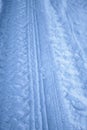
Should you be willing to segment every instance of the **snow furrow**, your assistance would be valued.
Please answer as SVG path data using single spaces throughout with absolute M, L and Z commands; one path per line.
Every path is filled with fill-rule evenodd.
M 38 78 L 39 86 L 40 100 L 41 109 L 42 117 L 42 126 L 43 130 L 48 130 L 47 116 L 46 109 L 45 97 L 44 93 L 43 82 L 43 77 L 41 71 L 41 65 L 42 67 L 41 62 L 41 52 L 40 47 L 41 49 L 40 45 L 39 32 L 39 20 L 37 16 L 38 16 L 37 12 L 38 14 L 38 11 L 36 7 L 38 7 L 37 4 L 37 2 L 35 2 L 35 19 L 36 23 L 35 21 L 35 27 L 36 41 L 36 48 L 37 52 L 38 66 L 38 76 L 39 80 Z M 41 3 L 39 1 L 39 7 Z
M 42 119 L 41 110 L 40 97 L 40 93 L 39 86 L 40 88 L 39 83 L 38 68 L 38 63 L 37 50 L 36 45 L 37 39 L 36 35 L 37 37 L 35 30 L 37 29 L 36 26 L 35 11 L 35 7 L 36 9 L 35 5 L 35 1 L 33 1 L 33 31 L 32 29 L 33 35 L 33 52 L 34 56 L 33 65 L 33 76 L 34 88 L 34 92 L 35 106 L 35 126 L 36 130 L 42 130 Z

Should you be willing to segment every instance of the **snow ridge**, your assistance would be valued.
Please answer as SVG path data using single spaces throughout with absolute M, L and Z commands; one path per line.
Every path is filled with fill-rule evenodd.
M 76 63 L 72 48 L 72 41 L 68 40 L 69 35 L 70 35 L 69 33 L 65 31 L 66 17 L 66 16 L 64 13 L 64 11 L 61 11 L 62 19 L 58 18 L 57 11 L 56 12 L 49 0 L 47 0 L 45 4 L 45 6 L 47 14 L 48 25 L 49 37 L 50 44 L 53 55 L 54 63 L 56 68 L 56 72 L 59 84 L 58 89 L 60 90 L 61 96 L 62 101 L 63 109 L 65 109 L 65 113 L 68 112 L 68 119 L 71 125 L 72 125 L 72 129 L 80 130 L 82 129 L 86 130 L 87 128 L 86 122 L 87 120 L 87 99 L 84 95 L 84 88 L 83 90 L 84 83 L 80 78 L 80 73 L 77 68 L 76 65 Z M 59 11 L 61 10 L 60 8 Z M 63 6 L 62 4 L 61 6 Z M 64 21 L 63 19 L 64 17 Z M 64 106 L 63 104 L 64 102 Z

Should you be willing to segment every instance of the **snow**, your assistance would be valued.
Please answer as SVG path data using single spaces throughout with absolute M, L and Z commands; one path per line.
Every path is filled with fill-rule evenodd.
M 63 130 L 87 130 L 87 84 L 87 44 L 86 46 L 87 38 L 87 4 L 86 0 L 71 0 L 36 0 L 17 0 L 13 1 L 9 0 L 0 0 L 0 107 L 0 130 Z

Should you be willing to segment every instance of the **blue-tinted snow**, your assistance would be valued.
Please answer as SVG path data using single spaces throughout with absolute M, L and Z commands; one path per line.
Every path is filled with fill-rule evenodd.
M 27 0 L 14 0 L 16 1 L 8 0 L 0 0 L 0 130 L 87 130 L 87 42 L 87 0 Z

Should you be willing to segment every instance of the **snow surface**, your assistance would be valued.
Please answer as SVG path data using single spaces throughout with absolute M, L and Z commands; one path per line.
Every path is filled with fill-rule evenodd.
M 87 5 L 87 0 L 23 0 L 0 0 L 0 130 L 87 130 L 87 66 Z

